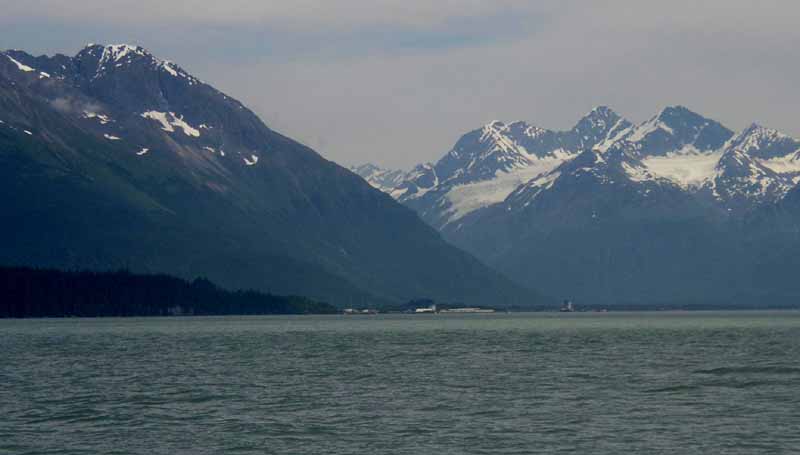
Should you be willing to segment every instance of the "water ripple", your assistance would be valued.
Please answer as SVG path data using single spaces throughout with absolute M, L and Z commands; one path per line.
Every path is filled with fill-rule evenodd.
M 599 316 L 550 314 L 434 317 L 383 316 L 367 318 L 323 317 L 285 317 L 0 321 L 0 453 L 61 454 L 384 454 L 659 453 L 704 454 L 800 453 L 800 398 L 796 392 L 800 374 L 800 313 L 612 314 Z

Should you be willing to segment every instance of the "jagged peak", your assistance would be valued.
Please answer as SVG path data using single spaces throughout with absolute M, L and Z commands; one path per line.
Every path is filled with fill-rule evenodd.
M 508 128 L 527 128 L 531 126 L 531 125 L 526 122 L 521 120 L 517 120 L 507 124 Z
M 487 123 L 480 129 L 485 131 L 489 130 L 498 131 L 504 131 L 512 129 L 526 129 L 531 127 L 531 125 L 525 121 L 521 120 L 517 120 L 510 122 L 505 122 L 501 120 L 493 120 Z
M 103 58 L 117 62 L 130 55 L 149 56 L 153 56 L 147 50 L 140 46 L 136 46 L 127 44 L 111 44 L 105 46 Z
M 593 108 L 581 118 L 585 118 L 604 117 L 604 118 L 613 117 L 620 118 L 621 116 L 607 105 L 600 105 Z
M 735 138 L 742 137 L 751 136 L 755 135 L 775 139 L 795 139 L 790 136 L 776 129 L 770 128 L 754 122 L 737 135 L 736 134 Z
M 673 105 L 664 108 L 654 117 L 650 121 L 644 123 L 661 123 L 673 127 L 701 127 L 718 123 L 682 105 Z
M 491 120 L 484 125 L 482 129 L 485 130 L 497 130 L 506 128 L 506 123 L 500 120 Z
M 625 121 L 625 119 L 608 106 L 602 105 L 595 107 L 581 118 L 571 130 L 576 132 L 588 129 L 596 130 L 597 128 L 601 128 L 600 134 L 614 127 L 619 121 Z
M 118 53 L 121 52 L 130 52 L 151 54 L 148 50 L 141 46 L 137 45 L 124 43 L 110 44 L 88 43 L 77 53 L 79 54 L 83 52 L 110 51 Z
M 789 139 L 793 139 L 792 137 L 778 130 L 771 128 L 769 128 L 757 123 L 753 123 L 731 139 L 734 143 L 740 140 L 750 137 L 757 137 L 763 139 L 771 139 L 776 140 Z
M 97 59 L 97 69 L 95 77 L 102 75 L 108 69 L 107 65 L 112 64 L 117 67 L 132 63 L 139 59 L 145 59 L 151 63 L 155 68 L 166 72 L 175 77 L 182 77 L 187 79 L 193 84 L 201 81 L 193 77 L 177 65 L 168 60 L 158 58 L 148 50 L 142 46 L 130 44 L 99 44 L 91 43 L 86 45 L 83 49 L 77 53 L 75 59 L 80 59 L 86 55 L 90 55 Z
M 679 148 L 684 145 L 691 144 L 698 145 L 701 150 L 712 150 L 720 147 L 733 136 L 733 132 L 717 122 L 701 115 L 680 104 L 663 108 L 657 115 L 635 127 L 630 136 L 626 138 L 629 142 L 636 143 L 650 137 L 651 133 L 657 132 L 671 136 L 676 143 L 672 145 Z
M 677 117 L 684 117 L 689 116 L 697 118 L 706 118 L 685 106 L 681 105 L 673 105 L 664 107 L 655 117 L 657 119 L 665 120 Z
M 757 123 L 752 124 L 730 139 L 725 145 L 725 150 L 737 150 L 745 152 L 751 152 L 774 146 L 788 147 L 787 153 L 794 152 L 800 148 L 800 141 L 790 136 L 775 129 L 765 127 Z
M 493 120 L 483 126 L 480 130 L 481 135 L 480 140 L 483 141 L 490 140 L 495 141 L 499 140 L 504 137 L 509 130 L 509 126 L 505 123 L 499 120 Z
M 0 55 L 4 55 L 8 56 L 12 54 L 22 54 L 27 56 L 31 56 L 28 53 L 22 50 L 18 49 L 6 49 L 4 50 L 0 50 Z
M 772 173 L 772 171 L 765 167 L 756 159 L 752 156 L 751 152 L 752 144 L 745 143 L 743 146 L 734 146 L 726 148 L 715 167 L 718 170 L 727 170 L 739 168 L 743 168 L 750 169 L 751 172 L 766 173 Z
M 130 63 L 134 58 L 138 57 L 147 58 L 156 63 L 163 63 L 164 61 L 156 57 L 142 46 L 127 44 L 97 44 L 91 43 L 84 47 L 75 57 L 79 59 L 86 55 L 90 55 L 98 59 L 98 67 L 110 63 Z
M 379 166 L 372 163 L 362 163 L 364 164 L 350 166 L 350 170 L 351 170 L 357 173 L 381 171 L 385 169 Z

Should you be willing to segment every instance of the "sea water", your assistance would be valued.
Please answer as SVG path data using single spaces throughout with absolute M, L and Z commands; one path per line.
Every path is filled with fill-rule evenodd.
M 800 312 L 752 312 L 612 313 L 572 314 L 419 315 L 0 320 L 0 454 L 496 454 L 559 453 L 598 454 L 715 454 L 800 453 Z

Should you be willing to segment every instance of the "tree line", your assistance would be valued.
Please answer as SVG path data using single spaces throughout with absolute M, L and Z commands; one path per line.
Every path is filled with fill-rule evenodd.
M 0 318 L 73 317 L 169 316 L 174 315 L 255 315 L 278 314 L 325 314 L 336 313 L 337 309 L 331 305 L 296 296 L 278 296 L 250 290 L 240 291 L 230 291 L 220 288 L 205 278 L 198 278 L 191 282 L 171 276 L 161 274 L 151 275 L 135 274 L 125 270 L 109 272 L 77 271 L 67 271 L 21 267 L 0 267 Z

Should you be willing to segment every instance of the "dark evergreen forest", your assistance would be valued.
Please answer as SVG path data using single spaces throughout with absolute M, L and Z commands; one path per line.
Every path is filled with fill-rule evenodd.
M 180 315 L 254 315 L 277 314 L 322 314 L 337 313 L 336 307 L 298 296 L 279 296 L 252 291 L 229 291 L 218 287 L 207 279 L 199 278 L 189 282 L 169 275 L 146 275 L 134 274 L 124 270 L 111 272 L 67 271 L 11 267 L 0 267 L 0 318 L 161 316 Z

